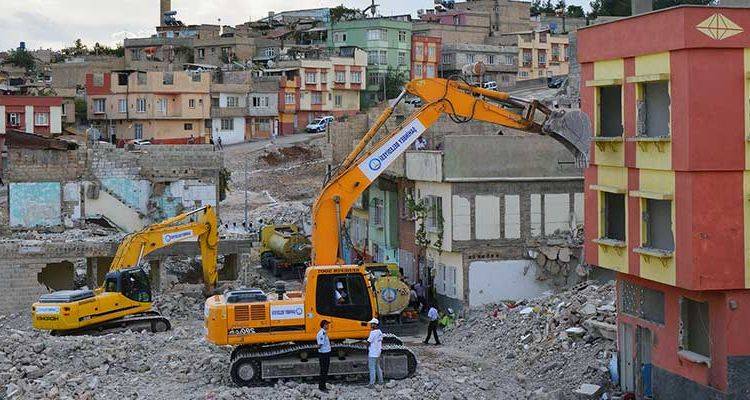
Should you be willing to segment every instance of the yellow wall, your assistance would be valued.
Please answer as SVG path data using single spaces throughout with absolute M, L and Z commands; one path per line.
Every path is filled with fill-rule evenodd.
M 639 56 L 635 57 L 635 73 L 637 76 L 670 73 L 670 63 L 669 52 L 663 52 L 652 54 Z

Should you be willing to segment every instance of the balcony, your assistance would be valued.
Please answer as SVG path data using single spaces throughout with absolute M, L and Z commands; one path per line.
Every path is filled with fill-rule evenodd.
M 211 118 L 237 117 L 242 117 L 248 115 L 248 110 L 244 107 L 211 107 Z

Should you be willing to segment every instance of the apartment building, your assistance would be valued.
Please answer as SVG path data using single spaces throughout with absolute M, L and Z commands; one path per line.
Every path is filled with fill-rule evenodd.
M 155 70 L 171 71 L 172 70 L 180 70 L 183 64 L 193 62 L 193 37 L 160 37 L 155 36 L 146 38 L 128 38 L 124 39 L 124 48 L 125 52 L 124 59 L 126 69 Z
M 366 101 L 370 103 L 382 100 L 386 75 L 389 69 L 402 73 L 405 79 L 409 78 L 412 28 L 411 22 L 388 18 L 368 18 L 341 22 L 330 25 L 328 36 L 328 46 L 337 49 L 344 47 L 357 47 L 366 51 L 367 59 L 367 78 L 364 96 Z
M 458 310 L 509 299 L 527 298 L 551 289 L 553 285 L 570 283 L 570 265 L 554 271 L 552 264 L 539 264 L 530 257 L 530 250 L 551 244 L 563 245 L 572 228 L 583 222 L 583 172 L 576 168 L 573 155 L 559 143 L 546 136 L 450 135 L 443 138 L 442 150 L 407 151 L 405 159 L 406 178 L 413 183 L 413 190 L 404 184 L 405 198 L 411 197 L 423 205 L 424 215 L 415 215 L 415 231 L 426 231 L 426 243 L 417 243 L 423 258 L 418 261 L 417 275 L 422 281 L 433 283 L 440 305 Z M 567 263 L 574 263 L 577 250 L 573 245 Z M 541 276 L 548 278 L 543 281 L 537 280 Z M 418 235 L 411 237 L 419 241 Z
M 263 138 L 269 138 L 280 134 L 279 107 L 278 109 L 281 77 L 267 77 L 253 77 L 251 89 L 248 100 L 248 106 L 247 131 L 246 138 L 260 139 Z
M 461 75 L 471 81 L 479 82 L 480 80 L 484 82 L 495 81 L 499 87 L 506 87 L 515 85 L 518 68 L 517 59 L 518 51 L 515 46 L 502 46 L 482 44 L 447 44 L 443 46 L 440 69 L 440 76 L 447 77 L 454 75 Z M 476 62 L 483 62 L 486 73 L 481 77 L 475 76 L 464 76 L 463 68 Z
M 209 141 L 211 108 L 210 91 L 211 78 L 209 73 L 173 72 L 149 72 L 128 70 L 108 73 L 98 73 L 88 74 L 86 78 L 87 104 L 87 117 L 94 127 L 98 128 L 103 137 L 114 143 L 121 143 L 135 139 L 146 139 L 156 143 L 187 143 L 191 141 L 204 143 Z
M 544 29 L 540 31 L 529 31 L 506 34 L 508 36 L 516 35 L 516 40 L 518 51 L 518 80 L 524 80 L 562 75 L 567 75 L 569 71 L 569 57 L 568 52 L 569 44 L 568 35 L 562 35 L 554 34 L 548 29 Z
M 458 11 L 468 11 L 485 14 L 489 17 L 489 26 L 491 34 L 505 33 L 519 31 L 528 29 L 530 25 L 530 2 L 510 0 L 468 0 L 463 2 L 456 2 L 454 8 Z
M 595 135 L 586 176 L 586 263 L 617 271 L 618 345 L 621 389 L 636 393 L 637 398 L 676 399 L 745 399 L 750 395 L 750 386 L 746 372 L 750 367 L 750 350 L 746 338 L 750 315 L 745 307 L 750 307 L 750 168 L 747 142 L 750 132 L 749 86 L 750 8 L 678 6 L 578 30 L 578 58 L 582 68 L 581 107 L 592 119 Z
M 244 142 L 247 134 L 246 123 L 246 119 L 249 111 L 248 98 L 250 86 L 246 84 L 227 84 L 211 83 L 211 129 L 212 137 L 216 140 L 221 139 L 222 144 L 232 144 Z
M 441 56 L 441 38 L 417 35 L 412 35 L 412 44 L 410 74 L 410 79 L 434 78 L 439 76 L 439 71 Z
M 489 14 L 478 12 L 452 10 L 445 12 L 438 12 L 434 10 L 427 10 L 419 15 L 420 19 L 414 22 L 413 27 L 413 34 L 417 35 L 433 37 L 439 37 L 443 45 L 449 44 L 470 43 L 478 44 L 483 43 L 490 32 L 489 27 L 490 21 Z
M 350 48 L 340 48 L 328 54 L 310 54 L 305 58 L 277 62 L 274 68 L 265 70 L 263 75 L 280 77 L 278 105 L 279 121 L 279 133 L 286 135 L 302 129 L 316 117 L 327 115 L 339 116 L 356 114 L 360 109 L 361 94 L 364 90 L 366 77 L 367 55 L 362 49 Z

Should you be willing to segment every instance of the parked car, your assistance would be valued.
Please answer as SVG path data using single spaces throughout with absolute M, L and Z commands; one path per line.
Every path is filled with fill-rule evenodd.
M 417 97 L 410 97 L 403 101 L 407 104 L 410 104 L 414 106 L 415 107 L 421 107 L 423 104 L 421 98 Z
M 329 124 L 331 124 L 334 120 L 334 116 L 326 116 L 317 118 L 307 125 L 305 131 L 311 133 L 320 132 L 324 132 Z
M 564 84 L 567 78 L 565 77 L 552 77 L 548 78 L 548 87 L 551 88 L 561 88 Z
M 483 84 L 483 88 L 486 89 L 498 91 L 498 86 L 496 81 L 489 81 L 484 83 Z

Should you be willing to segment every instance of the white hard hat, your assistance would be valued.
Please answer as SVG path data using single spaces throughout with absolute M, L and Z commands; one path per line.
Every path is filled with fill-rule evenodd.
M 380 325 L 379 324 L 379 320 L 377 318 L 373 318 L 367 323 L 372 324 Z
M 342 282 L 337 282 L 337 289 L 343 289 L 343 287 L 344 287 Z

